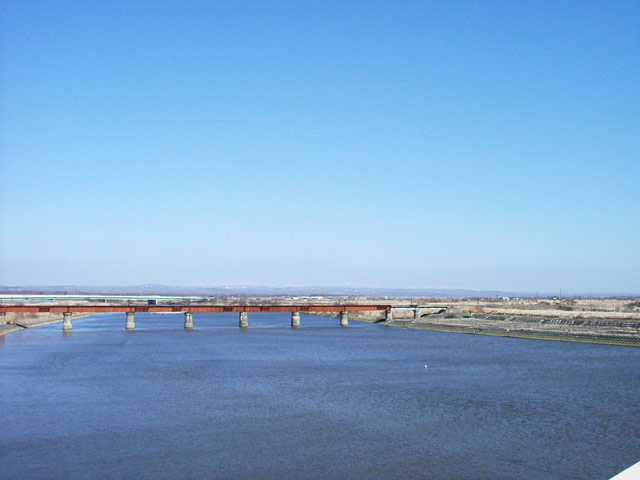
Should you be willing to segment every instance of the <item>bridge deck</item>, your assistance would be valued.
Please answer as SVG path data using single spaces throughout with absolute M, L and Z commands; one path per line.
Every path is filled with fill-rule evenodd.
M 105 313 L 116 312 L 149 313 L 173 312 L 194 313 L 222 313 L 245 312 L 326 312 L 363 311 L 386 311 L 391 309 L 391 305 L 362 305 L 352 304 L 348 305 L 330 304 L 264 305 L 134 305 L 30 305 L 18 304 L 12 305 L 0 304 L 0 313 Z

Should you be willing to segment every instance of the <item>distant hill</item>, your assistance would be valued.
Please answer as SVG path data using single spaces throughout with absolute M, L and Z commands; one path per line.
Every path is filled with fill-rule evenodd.
M 458 298 L 469 297 L 473 298 L 482 297 L 548 297 L 556 294 L 547 292 L 521 292 L 490 290 L 447 289 L 419 288 L 379 288 L 300 286 L 292 287 L 254 286 L 242 285 L 207 287 L 160 285 L 148 285 L 122 286 L 51 285 L 7 286 L 0 286 L 0 293 L 85 294 L 132 294 L 149 295 L 153 294 L 210 296 L 223 295 L 328 295 L 351 296 L 424 297 Z M 631 294 L 624 294 L 616 295 L 597 293 L 567 293 L 566 296 L 583 296 L 600 297 L 623 296 L 636 296 Z

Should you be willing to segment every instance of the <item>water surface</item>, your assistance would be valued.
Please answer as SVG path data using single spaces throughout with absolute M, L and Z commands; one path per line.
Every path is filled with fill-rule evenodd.
M 136 314 L 136 332 L 124 331 L 124 314 L 111 314 L 74 320 L 72 334 L 63 336 L 60 324 L 12 333 L 0 340 L 0 477 L 13 479 L 158 478 L 273 478 L 335 479 L 339 478 L 518 479 L 605 479 L 640 460 L 640 349 L 623 347 L 490 337 L 397 328 L 352 322 L 349 328 L 339 328 L 338 320 L 302 315 L 302 329 L 290 329 L 290 314 L 251 314 L 249 331 L 237 328 L 237 314 L 195 314 L 195 331 L 184 331 L 182 315 Z

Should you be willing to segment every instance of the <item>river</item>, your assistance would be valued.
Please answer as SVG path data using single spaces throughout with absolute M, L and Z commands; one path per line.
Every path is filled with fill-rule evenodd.
M 640 460 L 640 348 L 492 337 L 407 329 L 355 322 L 341 329 L 337 319 L 302 315 L 302 329 L 290 329 L 290 314 L 251 314 L 249 330 L 237 328 L 237 314 L 196 314 L 194 331 L 183 330 L 183 315 L 136 314 L 136 332 L 124 331 L 124 313 L 74 319 L 72 334 L 62 334 L 60 324 L 15 332 L 0 338 L 0 477 L 10 479 L 113 479 L 136 478 L 171 479 L 339 479 L 343 478 L 508 479 L 606 479 Z

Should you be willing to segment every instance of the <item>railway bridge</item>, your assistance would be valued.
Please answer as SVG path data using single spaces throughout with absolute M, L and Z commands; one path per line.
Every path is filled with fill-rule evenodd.
M 135 330 L 135 313 L 184 313 L 184 328 L 189 329 L 194 328 L 194 315 L 200 313 L 239 313 L 239 328 L 249 328 L 249 312 L 291 312 L 291 326 L 296 328 L 301 326 L 300 313 L 339 313 L 340 325 L 344 327 L 348 326 L 349 312 L 376 311 L 384 312 L 386 321 L 393 321 L 393 311 L 397 309 L 414 308 L 416 317 L 419 315 L 419 307 L 412 307 L 402 306 L 396 307 L 388 304 L 332 303 L 276 303 L 272 301 L 263 303 L 256 302 L 231 304 L 227 303 L 223 304 L 192 303 L 188 300 L 182 301 L 174 301 L 168 304 L 158 304 L 156 300 L 146 297 L 143 304 L 140 298 L 122 303 L 107 304 L 103 298 L 69 304 L 62 304 L 58 302 L 33 304 L 34 300 L 26 300 L 20 303 L 0 303 L 0 324 L 5 324 L 6 313 L 58 313 L 62 315 L 63 321 L 62 327 L 64 331 L 72 331 L 72 319 L 74 314 L 125 313 L 126 318 L 124 327 L 128 330 Z
M 21 294 L 0 294 L 0 326 L 5 324 L 6 313 L 39 313 L 60 314 L 63 320 L 62 327 L 64 331 L 71 331 L 73 314 L 124 313 L 126 318 L 125 325 L 126 330 L 135 330 L 135 313 L 184 313 L 184 328 L 189 329 L 194 328 L 194 315 L 198 313 L 238 313 L 240 328 L 249 328 L 249 313 L 254 312 L 291 313 L 291 326 L 296 328 L 301 326 L 300 313 L 339 313 L 340 326 L 348 327 L 349 312 L 360 312 L 373 311 L 384 312 L 384 322 L 393 321 L 395 311 L 413 311 L 414 318 L 420 318 L 423 311 L 437 308 L 443 311 L 448 307 L 436 307 L 432 305 L 376 303 L 350 302 L 343 298 L 332 299 L 310 298 L 320 302 L 302 301 L 296 297 L 287 299 L 270 298 L 266 299 L 258 297 L 245 301 L 226 301 L 218 303 L 207 297 L 151 295 Z

